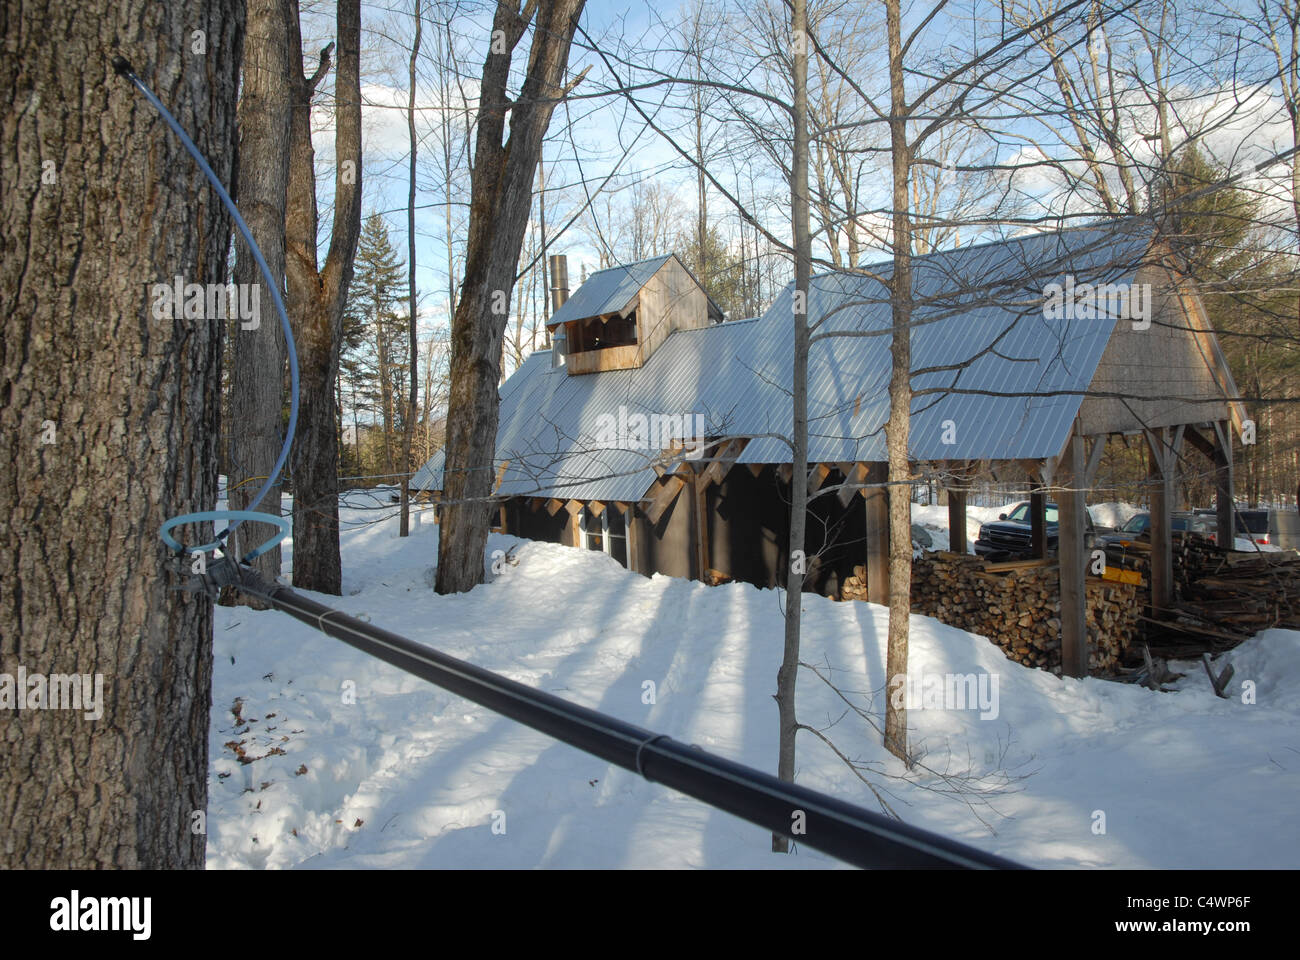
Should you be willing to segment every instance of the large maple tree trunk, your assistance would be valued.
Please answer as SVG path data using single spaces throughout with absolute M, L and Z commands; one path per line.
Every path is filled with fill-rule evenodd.
M 0 485 L 0 673 L 102 675 L 102 717 L 72 709 L 0 709 L 0 868 L 203 867 L 205 810 L 211 662 L 211 603 L 204 597 L 170 590 L 158 527 L 170 516 L 214 507 L 216 497 L 219 388 L 223 320 L 155 317 L 152 284 L 221 282 L 231 228 L 226 211 L 180 143 L 140 94 L 113 73 L 108 57 L 119 51 L 175 114 L 227 184 L 233 174 L 236 99 L 244 5 L 240 0 L 111 0 L 51 4 L 40 0 L 9 0 L 0 10 L 6 55 L 0 58 L 0 314 L 6 327 L 0 343 L 0 440 L 4 470 Z M 194 31 L 202 31 L 207 54 L 193 53 Z M 191 544 L 212 531 L 182 531 Z
M 585 0 L 539 0 L 526 75 L 518 99 L 510 102 L 506 92 L 512 54 L 529 24 L 514 5 L 500 2 L 494 16 L 491 48 L 483 69 L 471 190 L 470 224 L 464 280 L 452 325 L 444 491 L 436 586 L 441 594 L 467 591 L 483 580 L 491 495 L 495 482 L 494 458 L 499 409 L 498 388 L 503 338 L 523 237 L 532 205 L 532 187 L 545 133 L 555 105 L 567 92 L 562 86 L 572 38 Z M 509 140 L 502 143 L 507 109 L 511 115 Z
M 298 0 L 286 0 L 289 4 L 289 48 L 295 60 L 291 85 L 290 164 L 285 223 L 287 305 L 296 342 L 300 372 L 299 424 L 291 456 L 294 500 L 292 582 L 297 587 L 337 595 L 341 592 L 341 564 L 338 515 L 338 443 L 335 392 L 339 361 L 343 313 L 360 230 L 361 188 L 361 121 L 359 76 L 360 0 L 341 0 L 337 5 L 338 66 L 335 81 L 335 202 L 330 246 L 323 268 L 317 268 L 317 211 L 314 161 L 310 125 L 311 104 L 316 88 L 329 67 L 329 46 L 323 51 L 320 66 L 310 79 L 302 74 Z
M 249 0 L 242 89 L 239 106 L 240 147 L 237 204 L 282 292 L 285 266 L 285 203 L 289 164 L 289 32 L 285 0 Z M 230 447 L 229 504 L 232 509 L 245 510 L 270 474 L 283 443 L 282 396 L 287 346 L 269 292 L 263 289 L 259 298 L 260 314 L 256 328 L 231 325 L 235 339 L 230 401 Z M 266 281 L 241 236 L 236 235 L 235 283 L 265 285 Z M 239 527 L 239 553 L 244 554 L 267 539 L 271 528 L 249 522 Z M 254 568 L 270 581 L 281 573 L 279 546 L 252 561 Z M 274 487 L 256 508 L 279 517 L 281 510 L 280 486 Z M 249 605 L 264 606 L 263 602 L 240 594 Z

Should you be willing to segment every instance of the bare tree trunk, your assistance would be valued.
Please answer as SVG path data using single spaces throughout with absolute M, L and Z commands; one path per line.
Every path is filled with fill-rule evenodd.
M 550 345 L 549 328 L 544 327 L 550 316 L 550 293 L 548 281 L 548 274 L 546 224 L 546 209 L 544 156 L 539 155 L 538 164 L 538 193 L 541 283 L 541 312 L 546 346 Z
M 394 427 L 393 371 L 388 361 L 389 343 L 386 326 L 389 321 L 382 306 L 381 289 L 377 283 L 374 292 L 377 311 L 375 322 L 376 356 L 381 401 L 383 466 L 383 473 L 389 478 L 395 472 L 392 451 L 392 442 Z
M 795 695 L 800 652 L 802 592 L 806 560 L 803 556 L 808 492 L 808 465 L 807 374 L 809 340 L 807 307 L 811 270 L 811 248 L 808 189 L 809 145 L 807 118 L 807 76 L 809 40 L 806 0 L 794 0 L 791 25 L 794 55 L 792 113 L 794 131 L 791 176 L 792 230 L 795 248 L 795 286 L 792 324 L 794 344 L 793 379 L 793 469 L 791 475 L 790 564 L 787 574 L 783 662 L 778 672 L 776 698 L 779 716 L 778 778 L 788 782 L 794 781 L 797 725 Z M 772 851 L 787 852 L 788 837 L 772 834 Z
M 413 40 L 408 74 L 409 94 L 407 117 L 409 138 L 408 243 L 409 383 L 407 412 L 403 439 L 400 488 L 400 520 L 399 537 L 409 536 L 409 472 L 411 468 L 411 450 L 418 408 L 418 363 L 415 216 L 417 141 L 415 126 L 416 64 L 421 44 L 422 28 L 421 0 L 414 0 L 415 35 Z
M 341 589 L 338 514 L 338 454 L 333 391 L 340 350 L 342 315 L 360 231 L 361 140 L 359 66 L 360 26 L 359 0 L 339 0 L 337 6 L 338 66 L 335 84 L 336 112 L 335 149 L 336 159 L 334 216 L 329 250 L 323 269 L 317 270 L 317 216 L 314 163 L 310 126 L 311 103 L 316 87 L 328 69 L 331 44 L 322 53 L 320 66 L 311 79 L 302 74 L 298 0 L 290 0 L 290 50 L 298 59 L 292 72 L 291 156 L 286 218 L 286 273 L 289 310 L 297 343 L 300 371 L 299 424 L 292 455 L 294 491 L 293 528 L 293 585 L 337 596 Z
M 908 215 L 910 151 L 907 138 L 907 120 L 902 53 L 900 0 L 886 0 L 891 107 L 889 120 L 893 186 L 893 266 L 891 282 L 892 329 L 890 399 L 890 416 L 886 428 L 888 461 L 890 544 L 889 581 L 889 608 L 885 747 L 910 765 L 907 752 L 906 702 L 899 693 L 905 690 L 908 654 L 912 546 L 910 526 L 911 491 L 908 449 L 910 425 L 910 323 L 912 299 L 910 220 Z
M 115 41 L 228 183 L 233 179 L 237 84 L 244 27 L 242 1 L 91 0 L 73 5 L 11 0 L 0 11 L 6 54 L 0 61 L 0 113 L 6 141 L 0 155 L 0 371 L 3 378 L 0 436 L 6 470 L 0 488 L 0 660 L 6 673 L 27 669 L 26 709 L 0 709 L 0 869 L 203 868 L 213 608 L 206 597 L 170 590 L 158 528 L 169 517 L 215 506 L 223 319 L 185 319 L 155 299 L 151 286 L 224 280 L 231 220 L 193 161 L 147 102 L 107 62 Z M 84 675 L 88 709 L 50 709 L 52 691 L 34 701 L 33 674 Z M 211 529 L 177 531 L 190 544 L 211 538 Z M 193 31 L 201 31 L 209 55 L 192 55 Z
M 285 209 L 289 159 L 289 31 L 284 0 L 250 0 L 242 88 L 239 106 L 240 148 L 237 202 L 279 288 L 283 292 L 285 267 Z M 258 300 L 265 313 L 253 330 L 231 325 L 235 342 L 230 394 L 230 446 L 233 471 L 228 477 L 230 509 L 250 510 L 252 499 L 271 472 L 281 450 L 283 432 L 282 395 L 287 349 L 279 318 L 274 313 L 270 292 L 263 291 Z M 235 283 L 265 285 L 265 280 L 241 236 L 236 235 Z M 281 574 L 281 554 L 278 546 L 252 561 L 254 568 L 269 581 Z M 248 523 L 239 528 L 239 553 L 246 553 L 267 539 L 266 527 Z M 271 489 L 257 509 L 279 517 L 281 512 L 280 486 Z M 264 602 L 232 591 L 239 601 L 262 609 Z
M 483 68 L 476 147 L 472 172 L 470 223 L 464 280 L 452 327 L 444 496 L 436 587 L 441 594 L 467 591 L 483 579 L 499 404 L 497 389 L 504 331 L 523 237 L 532 203 L 532 184 L 545 132 L 555 105 L 568 92 L 560 86 L 567 64 L 571 40 L 585 0 L 544 0 L 539 4 L 527 71 L 518 100 L 506 97 L 511 57 L 529 22 L 513 6 L 500 3 L 494 16 L 493 43 Z M 502 143 L 507 109 L 511 115 L 509 140 Z M 523 12 L 532 18 L 532 3 Z

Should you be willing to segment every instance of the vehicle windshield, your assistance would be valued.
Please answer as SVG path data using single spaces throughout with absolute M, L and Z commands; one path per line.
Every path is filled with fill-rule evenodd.
M 1030 522 L 1030 504 L 1023 501 L 1007 514 L 1006 519 L 1025 522 Z M 1059 514 L 1057 505 L 1048 505 L 1045 510 L 1046 522 L 1052 524 L 1059 522 Z
M 1146 531 L 1150 523 L 1150 514 L 1140 513 L 1133 516 L 1120 527 L 1121 532 L 1139 534 Z
M 1210 529 L 1210 524 L 1203 518 L 1184 515 L 1172 515 L 1171 520 L 1171 530 L 1181 532 L 1190 529 L 1196 532 L 1202 532 Z M 1139 513 L 1129 519 L 1118 529 L 1123 533 L 1138 535 L 1148 532 L 1150 528 L 1150 513 Z
M 1244 525 L 1251 534 L 1263 534 L 1269 531 L 1269 519 L 1268 512 L 1263 510 L 1248 510 L 1239 512 L 1239 526 Z

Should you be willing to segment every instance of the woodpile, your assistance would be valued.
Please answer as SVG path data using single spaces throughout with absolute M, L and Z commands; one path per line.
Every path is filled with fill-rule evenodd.
M 1059 575 L 1055 561 L 1037 560 L 990 563 L 970 555 L 943 552 L 929 553 L 912 563 L 912 611 L 989 638 L 1001 647 L 1011 660 L 1061 673 Z M 1112 671 L 1138 634 L 1140 608 L 1136 585 L 1088 579 L 1086 583 L 1086 625 L 1089 638 L 1089 670 L 1103 673 Z M 842 587 L 843 599 L 866 599 L 865 570 L 858 566 Z
M 1250 551 L 1226 551 L 1205 540 L 1191 539 L 1177 546 L 1173 558 L 1174 602 L 1159 620 L 1148 620 L 1154 633 L 1164 640 L 1171 633 L 1202 640 L 1202 646 L 1224 650 L 1271 626 L 1300 629 L 1300 556 L 1294 552 L 1266 553 Z

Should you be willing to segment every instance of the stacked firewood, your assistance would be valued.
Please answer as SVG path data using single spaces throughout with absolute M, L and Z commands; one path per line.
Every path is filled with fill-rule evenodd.
M 1000 646 L 1011 660 L 1061 673 L 1059 571 L 1052 561 L 1024 561 L 990 563 L 966 554 L 929 553 L 912 563 L 912 611 L 986 637 Z M 1137 635 L 1139 609 L 1135 585 L 1088 579 L 1086 585 L 1086 627 L 1090 642 L 1090 669 L 1095 672 L 1111 672 Z M 843 599 L 865 599 L 865 571 L 860 566 L 842 587 Z
M 1205 540 L 1194 540 L 1178 545 L 1173 557 L 1174 603 L 1157 620 L 1161 633 L 1171 631 L 1215 640 L 1214 647 L 1234 645 L 1261 630 L 1276 626 L 1300 630 L 1300 555 L 1294 552 L 1268 553 L 1249 551 L 1226 551 Z

